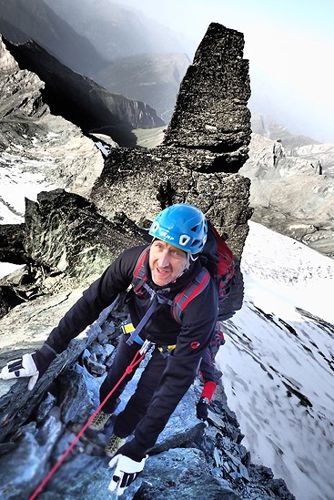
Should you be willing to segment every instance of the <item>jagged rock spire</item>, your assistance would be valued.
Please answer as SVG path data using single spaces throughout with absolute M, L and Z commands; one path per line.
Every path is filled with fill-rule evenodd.
M 181 84 L 176 105 L 175 111 L 165 136 L 164 145 L 189 148 L 205 149 L 222 154 L 216 163 L 214 171 L 237 172 L 247 159 L 248 146 L 251 132 L 250 123 L 250 113 L 247 107 L 247 102 L 250 96 L 250 87 L 248 61 L 243 58 L 244 37 L 242 33 L 225 27 L 216 23 L 212 23 L 197 50 L 193 63 L 189 68 Z
M 128 217 L 138 222 L 141 218 L 151 218 L 167 205 L 185 202 L 197 205 L 216 226 L 218 230 L 227 234 L 230 247 L 240 257 L 248 231 L 247 221 L 252 214 L 248 204 L 250 183 L 248 179 L 235 174 L 247 158 L 248 144 L 250 140 L 250 115 L 246 106 L 249 93 L 248 62 L 242 59 L 243 35 L 218 24 L 211 24 L 182 83 L 176 108 L 163 145 L 150 150 L 122 148 L 112 151 L 107 160 L 103 171 L 92 191 L 92 199 L 103 215 L 108 218 L 121 209 Z

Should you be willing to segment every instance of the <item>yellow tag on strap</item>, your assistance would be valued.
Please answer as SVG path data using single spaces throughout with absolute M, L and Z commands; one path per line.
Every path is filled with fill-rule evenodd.
M 131 323 L 125 323 L 127 324 L 122 324 L 122 329 L 123 333 L 127 334 L 131 334 L 131 333 L 136 330 L 135 329 L 134 325 Z
M 167 350 L 168 352 L 172 352 L 176 347 L 176 345 L 167 345 L 169 346 L 159 347 L 158 348 L 160 352 L 163 352 Z

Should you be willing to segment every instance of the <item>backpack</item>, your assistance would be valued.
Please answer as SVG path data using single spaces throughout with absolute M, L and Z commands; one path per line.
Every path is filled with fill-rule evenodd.
M 230 293 L 237 268 L 232 252 L 224 240 L 210 221 L 208 224 L 208 238 L 203 250 L 199 257 L 203 267 L 197 276 L 180 292 L 175 297 L 173 301 L 169 301 L 173 318 L 180 324 L 182 321 L 182 316 L 188 304 L 204 290 L 208 284 L 211 276 L 216 284 L 219 298 L 219 312 L 218 319 L 227 319 L 231 317 L 237 309 L 240 309 L 242 302 L 239 301 L 240 306 L 236 308 L 235 303 L 238 301 L 233 301 L 233 305 L 228 305 L 236 310 L 228 312 L 226 299 Z M 134 293 L 141 295 L 145 294 L 145 291 L 151 294 L 154 293 L 147 284 L 146 264 L 150 247 L 146 247 L 138 259 L 134 271 L 132 283 Z M 222 316 L 220 310 L 225 311 Z

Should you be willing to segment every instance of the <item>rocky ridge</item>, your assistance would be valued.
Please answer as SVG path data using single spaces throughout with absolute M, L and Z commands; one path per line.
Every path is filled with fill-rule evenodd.
M 0 399 L 0 491 L 3 498 L 23 500 L 33 493 L 48 471 L 51 463 L 60 458 L 97 405 L 98 389 L 111 362 L 120 321 L 125 317 L 111 306 L 90 329 L 86 339 L 72 342 L 69 348 L 50 367 L 31 395 L 24 390 L 26 382 L 22 381 L 16 383 L 8 394 Z M 199 395 L 199 387 L 193 386 L 180 403 L 150 454 L 143 474 L 127 489 L 122 499 L 179 498 L 189 499 L 198 498 L 205 490 L 207 498 L 233 500 L 244 498 L 254 499 L 259 498 L 293 500 L 283 481 L 274 479 L 270 469 L 252 464 L 248 451 L 241 445 L 242 437 L 235 416 L 228 408 L 222 390 L 218 390 L 209 413 L 209 423 L 207 427 L 195 417 L 195 404 Z M 102 450 L 107 437 L 101 435 L 93 442 L 83 436 L 72 452 L 71 459 L 66 461 L 43 490 L 40 499 L 76 498 L 90 499 L 93 493 L 103 499 L 111 498 L 107 488 L 112 474 Z M 134 387 L 132 383 L 124 396 L 128 397 Z

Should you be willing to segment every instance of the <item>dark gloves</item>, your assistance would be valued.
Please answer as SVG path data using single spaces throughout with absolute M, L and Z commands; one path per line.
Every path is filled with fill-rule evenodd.
M 0 378 L 7 380 L 9 379 L 25 377 L 29 377 L 28 390 L 32 390 L 40 376 L 44 373 L 51 362 L 56 356 L 56 352 L 46 344 L 44 344 L 41 349 L 32 354 L 26 354 L 12 361 L 8 362 L 6 366 L 0 371 Z
M 118 496 L 122 495 L 125 489 L 135 480 L 137 476 L 144 468 L 147 455 L 143 455 L 138 444 L 136 442 L 134 438 L 133 440 L 125 444 L 118 450 L 116 455 L 111 460 L 109 463 L 109 467 L 114 469 L 112 478 L 108 488 L 110 491 L 115 492 Z
M 207 420 L 208 416 L 208 412 L 209 402 L 207 398 L 200 398 L 196 406 L 196 412 L 197 418 L 204 421 Z

